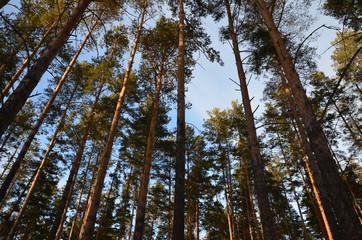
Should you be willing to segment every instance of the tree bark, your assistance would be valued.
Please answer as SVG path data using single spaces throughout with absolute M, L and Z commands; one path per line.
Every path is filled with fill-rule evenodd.
M 83 182 L 82 183 L 78 197 L 77 203 L 71 227 L 69 234 L 68 240 L 71 240 L 74 234 L 76 226 L 77 219 L 80 207 L 82 201 L 83 193 L 86 187 L 86 183 L 88 178 L 88 173 L 91 169 L 91 160 L 92 158 L 95 145 L 95 143 L 93 143 L 92 149 L 87 164 L 86 169 L 81 182 Z M 92 185 L 94 179 L 94 175 L 95 171 L 93 171 L 90 186 Z M 96 164 L 94 165 L 97 165 L 99 157 L 99 155 L 98 153 L 96 159 Z
M 259 143 L 257 137 L 253 114 L 251 107 L 250 102 L 245 74 L 238 44 L 238 40 L 235 32 L 234 31 L 233 18 L 230 7 L 229 1 L 225 0 L 225 4 L 227 12 L 228 18 L 229 31 L 232 42 L 232 45 L 236 63 L 242 96 L 242 100 L 245 114 L 247 127 L 249 142 L 249 146 L 251 154 L 253 170 L 254 170 L 255 187 L 257 195 L 258 200 L 258 204 L 260 211 L 260 215 L 263 231 L 264 239 L 269 240 L 275 240 L 276 238 L 275 234 L 273 216 L 270 209 L 270 206 L 264 171 L 265 171 L 264 162 L 261 155 Z
M 265 1 L 259 0 L 257 2 L 261 14 L 268 29 L 270 36 L 290 86 L 294 98 L 312 150 L 315 157 L 315 163 L 311 164 L 316 186 L 320 194 L 320 199 L 327 217 L 331 233 L 330 239 L 362 239 L 362 229 L 357 215 L 354 210 L 353 205 L 345 186 L 339 174 L 338 169 L 329 149 L 328 142 L 317 120 L 311 105 L 308 100 L 306 94 L 294 65 L 291 57 L 267 7 Z M 313 162 L 313 159 L 308 160 Z
M 195 204 L 195 234 L 196 232 L 195 236 L 195 240 L 200 240 L 200 227 L 199 220 L 200 222 L 199 217 L 200 219 L 199 214 L 200 214 L 199 207 L 199 200 L 197 196 Z
M 6 5 L 7 5 L 10 0 L 0 0 L 0 9 L 4 7 Z
M 173 240 L 184 240 L 184 235 L 185 227 L 184 222 L 185 200 L 185 40 L 184 25 L 185 19 L 184 4 L 184 0 L 179 0 L 179 19 L 178 54 L 178 66 L 177 77 L 178 81 L 177 90 L 177 125 L 176 148 L 176 167 L 175 190 L 174 210 L 173 229 Z
M 52 95 L 48 101 L 37 121 L 33 127 L 26 140 L 19 154 L 7 176 L 4 181 L 0 189 L 0 203 L 5 195 L 11 182 L 12 182 L 15 175 L 23 161 L 25 156 L 43 121 L 50 110 L 53 103 L 65 82 L 69 74 L 77 60 L 86 42 L 89 38 L 91 34 L 94 29 L 95 25 L 94 25 L 79 47 L 76 53 L 59 81 L 59 82 Z M 0 117 L 0 123 L 1 121 L 1 116 Z M 0 114 L 1 115 L 1 109 Z
M 125 196 L 122 192 L 122 204 L 119 205 L 123 205 L 122 208 L 122 212 L 120 218 L 121 222 L 120 223 L 119 231 L 118 233 L 117 240 L 122 240 L 125 233 L 126 227 L 126 212 L 129 207 L 130 203 L 130 192 L 131 178 L 133 178 L 133 168 L 131 168 L 127 178 L 126 182 L 124 186 Z
M 147 7 L 147 1 L 144 1 L 143 4 L 136 38 L 134 44 L 132 48 L 131 55 L 129 60 L 128 67 L 125 74 L 122 88 L 120 93 L 108 136 L 100 162 L 97 174 L 95 181 L 88 204 L 83 222 L 79 236 L 79 240 L 89 240 L 93 238 L 94 227 L 96 219 L 97 211 L 99 207 L 101 195 L 108 166 L 112 150 L 114 139 L 115 137 L 119 119 L 123 104 L 131 71 L 141 34 Z
M 306 156 L 303 159 L 305 164 L 305 168 L 308 174 L 309 180 L 310 178 L 311 185 L 314 195 L 310 194 L 311 198 L 313 202 L 313 207 L 317 216 L 317 219 L 323 234 L 327 240 L 331 234 L 329 224 L 326 217 L 323 205 L 322 205 L 319 192 L 317 190 L 315 183 L 315 176 L 313 176 L 310 163 L 308 162 L 315 163 L 315 157 L 310 146 L 310 143 L 308 142 L 306 133 L 303 125 L 300 119 L 297 107 L 294 101 L 289 87 L 284 74 L 281 68 L 279 61 L 275 58 L 274 60 L 277 70 L 282 82 L 284 90 L 288 100 L 290 109 L 295 122 L 293 126 L 297 135 L 298 140 L 302 150 Z M 312 160 L 307 161 L 311 158 Z
M 77 150 L 76 155 L 72 164 L 68 177 L 66 184 L 63 191 L 62 197 L 58 206 L 57 213 L 51 229 L 48 236 L 48 240 L 59 239 L 62 231 L 63 223 L 65 219 L 67 211 L 68 206 L 69 206 L 73 189 L 83 155 L 84 151 L 87 141 L 89 133 L 95 110 L 97 105 L 104 85 L 106 81 L 105 78 L 101 84 L 96 95 L 95 99 L 93 103 L 90 111 L 88 115 L 86 127 L 84 131 Z M 95 22 L 90 32 L 93 30 L 98 23 L 98 18 Z
M 158 74 L 157 82 L 151 117 L 149 130 L 149 134 L 147 139 L 147 143 L 145 155 L 143 169 L 141 176 L 140 188 L 139 193 L 137 209 L 136 214 L 136 218 L 134 234 L 134 240 L 143 240 L 144 226 L 145 216 L 147 200 L 148 188 L 150 177 L 150 173 L 152 161 L 153 148 L 155 140 L 156 127 L 159 107 L 160 93 L 161 95 L 163 77 L 164 61 L 160 65 L 160 70 Z
M 69 19 L 64 25 L 62 29 L 60 29 L 55 37 L 44 51 L 38 60 L 35 62 L 26 75 L 22 80 L 16 89 L 9 97 L 4 104 L 0 110 L 0 137 L 8 127 L 13 121 L 16 116 L 21 109 L 32 92 L 39 82 L 44 73 L 47 69 L 57 54 L 68 38 L 71 32 L 75 27 L 80 18 L 85 10 L 92 1 L 93 0 L 81 0 L 77 7 Z
M 225 171 L 225 167 L 223 165 L 222 168 L 222 175 L 224 188 L 225 204 L 226 212 L 228 223 L 229 240 L 234 240 L 234 231 L 232 221 L 232 213 L 231 208 L 229 203 L 230 201 L 228 193 L 227 183 Z

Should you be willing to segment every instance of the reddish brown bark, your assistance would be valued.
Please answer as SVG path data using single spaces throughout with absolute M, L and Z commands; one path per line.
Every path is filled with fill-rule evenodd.
M 52 105 L 60 91 L 66 80 L 69 74 L 77 60 L 86 43 L 95 27 L 95 24 L 84 39 L 82 43 L 79 47 L 76 53 L 63 74 L 59 82 L 54 91 L 43 110 L 36 123 L 33 127 L 21 149 L 18 156 L 3 183 L 0 189 L 0 203 L 5 195 L 7 191 L 9 186 L 13 180 L 16 173 L 20 167 L 29 148 L 30 148 L 31 144 L 37 133 L 45 118 L 50 110 Z M 1 110 L 0 113 L 1 115 Z
M 10 0 L 0 0 L 0 9 L 4 7 L 6 5 L 7 5 Z
M 159 105 L 160 96 L 162 87 L 164 62 L 162 62 L 160 66 L 160 70 L 158 74 L 154 100 L 150 123 L 149 132 L 146 149 L 143 168 L 141 178 L 136 216 L 135 228 L 134 233 L 134 240 L 143 240 L 144 225 L 146 209 L 148 189 L 152 160 L 153 148 L 155 140 L 157 119 L 158 115 Z
M 173 229 L 173 240 L 184 240 L 184 233 L 185 229 L 184 222 L 185 200 L 185 40 L 184 25 L 185 19 L 184 4 L 184 0 L 179 0 L 179 29 L 178 52 L 178 68 L 177 77 L 178 81 L 177 90 L 177 126 L 176 149 L 176 167 L 175 190 L 174 210 Z
M 329 225 L 328 231 L 332 233 L 331 239 L 362 239 L 362 229 L 357 215 L 354 210 L 352 201 L 349 196 L 345 186 L 339 174 L 338 169 L 329 149 L 328 142 L 320 125 L 319 125 L 312 107 L 307 98 L 306 93 L 303 87 L 289 53 L 286 47 L 281 35 L 276 26 L 272 16 L 268 10 L 265 1 L 259 0 L 257 2 L 261 14 L 268 29 L 272 41 L 292 92 L 302 122 L 310 143 L 311 148 L 315 157 L 315 161 L 309 159 L 313 176 L 315 181 L 316 186 L 320 196 L 321 203 L 324 207 L 325 214 Z
M 281 79 L 283 85 L 284 91 L 287 97 L 289 104 L 295 123 L 296 127 L 294 126 L 296 132 L 299 133 L 297 136 L 302 150 L 307 157 L 304 157 L 305 167 L 307 171 L 311 184 L 312 189 L 314 194 L 312 198 L 313 204 L 312 204 L 316 213 L 318 222 L 322 230 L 322 232 L 325 238 L 328 238 L 328 236 L 332 236 L 328 222 L 325 213 L 324 208 L 322 204 L 320 199 L 320 195 L 316 188 L 315 183 L 314 177 L 312 173 L 311 167 L 309 162 L 315 162 L 315 157 L 310 146 L 310 143 L 308 142 L 306 133 L 303 125 L 301 121 L 299 116 L 297 107 L 292 97 L 291 92 L 284 74 L 281 68 L 279 61 L 275 59 L 275 64 L 277 68 L 277 71 Z
M 101 159 L 99 163 L 97 174 L 87 206 L 80 233 L 79 234 L 79 239 L 84 240 L 89 240 L 93 238 L 94 227 L 96 219 L 97 212 L 99 207 L 102 191 L 104 184 L 104 180 L 106 175 L 115 137 L 119 119 L 127 89 L 127 85 L 131 74 L 132 67 L 140 38 L 141 34 L 147 7 L 147 0 L 143 4 L 136 38 L 134 43 L 132 49 L 127 69 L 125 73 L 123 84 L 117 103 L 113 118 L 106 143 L 104 149 Z
M 227 9 L 229 31 L 232 42 L 232 45 L 235 58 L 240 85 L 242 95 L 242 99 L 245 115 L 248 135 L 249 145 L 252 161 L 252 165 L 254 172 L 255 186 L 258 202 L 258 208 L 259 206 L 264 239 L 268 239 L 276 240 L 275 234 L 273 216 L 271 212 L 264 171 L 265 172 L 264 161 L 261 155 L 260 148 L 256 132 L 253 114 L 251 107 L 246 78 L 240 53 L 237 36 L 234 30 L 233 20 L 233 16 L 231 12 L 229 0 L 225 0 L 226 11 Z

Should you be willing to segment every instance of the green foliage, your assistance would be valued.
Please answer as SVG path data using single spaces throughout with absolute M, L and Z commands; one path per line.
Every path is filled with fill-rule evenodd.
M 338 19 L 344 24 L 356 30 L 357 30 L 361 29 L 362 21 L 361 17 L 362 13 L 362 2 L 359 0 L 326 0 L 323 6 L 327 13 L 328 14 Z

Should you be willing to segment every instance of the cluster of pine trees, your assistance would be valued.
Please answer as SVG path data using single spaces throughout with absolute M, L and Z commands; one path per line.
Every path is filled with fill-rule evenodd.
M 207 0 L 154 1 L 150 0 L 71 1 L 67 0 L 0 0 L 0 208 L 0 239 L 98 239 L 155 239 L 192 240 L 207 239 L 254 240 L 299 239 L 362 240 L 362 170 L 361 166 L 362 136 L 362 3 L 355 0 L 298 1 L 294 0 Z M 202 130 L 186 123 L 185 110 L 190 105 L 185 99 L 185 85 L 191 81 L 198 54 L 204 54 L 209 61 L 234 61 L 238 79 L 235 83 L 240 87 L 240 101 L 232 102 L 229 109 L 211 109 Z M 329 77 L 317 70 L 315 50 L 307 44 L 319 30 L 305 34 L 314 19 L 308 14 L 313 9 L 339 20 L 332 59 L 335 76 Z M 220 40 L 229 44 L 235 59 L 221 59 L 217 50 L 211 47 L 211 41 L 203 26 L 206 18 L 225 25 L 220 30 Z M 265 109 L 257 119 L 249 95 L 251 75 L 264 76 L 266 87 L 264 91 Z M 177 115 L 176 130 L 169 126 L 172 115 Z

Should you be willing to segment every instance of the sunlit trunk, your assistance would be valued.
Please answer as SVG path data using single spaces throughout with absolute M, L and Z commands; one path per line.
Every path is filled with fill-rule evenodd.
M 173 240 L 184 240 L 184 228 L 185 230 L 184 221 L 185 199 L 185 129 L 185 40 L 184 25 L 185 19 L 184 4 L 184 0 L 179 0 L 179 28 L 178 51 L 178 66 L 177 77 L 178 81 L 177 88 L 177 125 L 176 148 L 176 168 L 175 191 L 174 209 L 173 230 Z
M 131 73 L 132 67 L 140 38 L 144 21 L 145 16 L 147 7 L 147 0 L 143 5 L 136 37 L 133 45 L 128 65 L 123 81 L 123 85 L 118 99 L 117 104 L 112 121 L 108 136 L 98 168 L 97 175 L 95 181 L 87 207 L 84 220 L 79 235 L 79 240 L 89 240 L 93 238 L 94 227 L 95 225 L 97 212 L 99 207 L 102 191 L 104 184 L 104 180 L 106 175 L 116 133 L 121 112 L 124 100 L 126 93 L 128 83 Z
M 327 139 L 322 129 L 317 120 L 311 105 L 309 102 L 290 55 L 286 47 L 282 37 L 276 26 L 272 16 L 267 7 L 265 1 L 261 0 L 257 0 L 259 10 L 269 31 L 270 37 L 278 56 L 292 92 L 298 111 L 300 117 L 309 140 L 312 151 L 315 156 L 315 160 L 309 159 L 316 186 L 320 196 L 321 205 L 323 205 L 328 224 L 327 229 L 329 239 L 362 239 L 362 230 L 360 222 L 356 213 L 354 210 L 353 203 L 340 176 L 335 162 L 331 154 Z
M 234 22 L 230 7 L 229 0 L 224 1 L 227 12 L 228 18 L 229 33 L 232 42 L 232 46 L 236 63 L 242 97 L 242 101 L 245 115 L 248 134 L 249 145 L 252 161 L 252 165 L 254 172 L 254 179 L 256 192 L 258 201 L 258 205 L 260 212 L 260 217 L 262 225 L 264 239 L 269 240 L 276 240 L 275 233 L 273 216 L 270 209 L 270 205 L 268 197 L 268 193 L 264 171 L 265 171 L 264 161 L 261 155 L 260 148 L 256 132 L 253 114 L 251 107 L 247 83 L 239 48 L 239 43 L 234 28 L 233 22 Z

